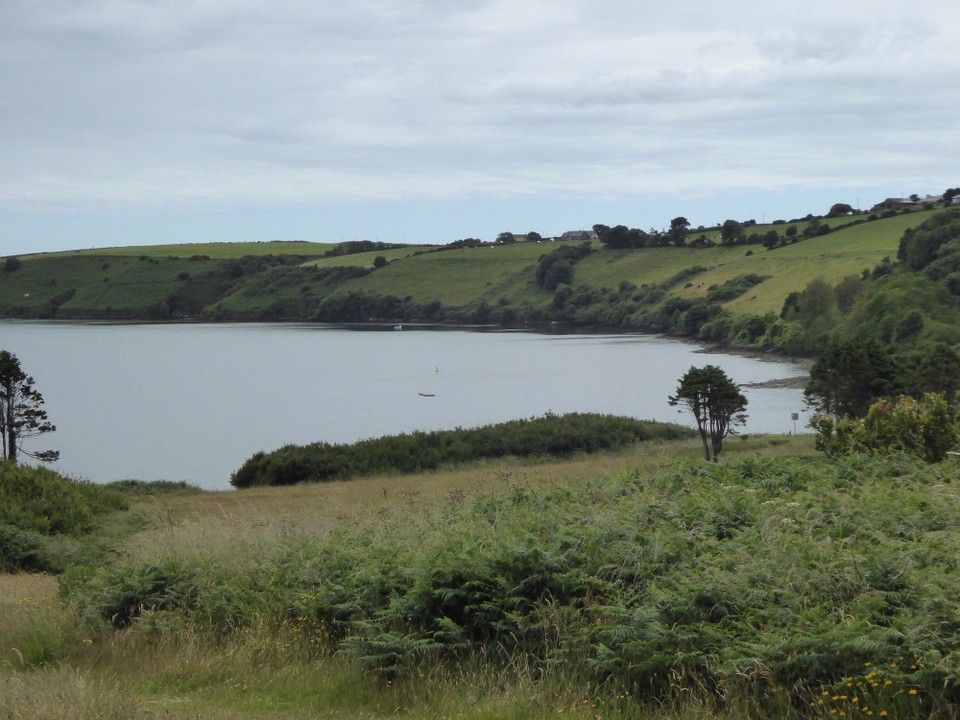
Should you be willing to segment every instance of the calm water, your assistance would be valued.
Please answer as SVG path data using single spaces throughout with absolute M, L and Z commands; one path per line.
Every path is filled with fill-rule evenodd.
M 267 324 L 157 325 L 0 321 L 0 347 L 17 354 L 25 371 L 33 376 L 57 431 L 31 441 L 32 449 L 60 449 L 59 471 L 101 483 L 124 478 L 185 480 L 209 489 L 229 488 L 229 477 L 252 453 L 292 443 L 345 442 L 404 431 L 468 427 L 551 412 L 601 412 L 691 424 L 692 419 L 666 403 L 680 376 L 692 365 L 719 364 L 739 384 L 804 374 L 800 366 L 721 354 L 701 354 L 697 345 L 645 335 L 553 335 L 524 332 L 474 332 L 462 330 L 354 330 L 315 325 Z M 803 412 L 801 390 L 747 389 L 749 418 L 745 432 L 792 432 L 791 412 Z M 807 416 L 804 412 L 796 428 L 802 429 Z

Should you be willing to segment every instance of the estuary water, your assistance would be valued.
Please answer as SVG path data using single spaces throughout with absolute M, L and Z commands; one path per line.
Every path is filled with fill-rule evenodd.
M 228 489 L 230 476 L 251 454 L 291 443 L 346 442 L 402 432 L 470 427 L 553 412 L 600 412 L 693 425 L 691 416 L 667 405 L 681 375 L 694 365 L 718 364 L 739 384 L 757 383 L 805 374 L 802 366 L 721 353 L 705 354 L 697 344 L 641 334 L 542 334 L 533 332 L 374 328 L 353 329 L 315 324 L 148 324 L 0 321 L 0 347 L 17 355 L 24 370 L 33 377 L 57 432 L 29 440 L 28 449 L 58 449 L 62 457 L 53 467 L 67 475 L 102 483 L 126 478 L 183 480 L 207 489 Z M 745 388 L 749 418 L 744 433 L 787 433 L 804 428 L 807 419 L 800 389 Z

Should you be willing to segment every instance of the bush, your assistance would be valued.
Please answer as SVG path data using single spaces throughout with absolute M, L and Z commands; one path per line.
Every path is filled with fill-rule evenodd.
M 858 452 L 873 453 L 901 452 L 914 455 L 930 463 L 940 462 L 946 458 L 948 452 L 960 446 L 960 430 L 942 394 L 927 393 L 921 402 L 909 396 L 903 396 L 896 403 L 886 400 L 875 401 L 863 419 L 835 419 L 828 416 L 817 416 L 810 423 L 817 433 L 816 447 L 829 456 L 836 457 Z
M 304 482 L 330 481 L 360 475 L 390 472 L 407 473 L 436 468 L 443 465 L 496 457 L 569 456 L 578 452 L 594 452 L 622 447 L 637 441 L 691 437 L 694 431 L 677 425 L 595 414 L 573 413 L 513 421 L 471 429 L 411 433 L 366 440 L 346 445 L 319 443 L 304 446 L 288 445 L 270 453 L 257 452 L 231 476 L 231 485 L 238 488 L 269 485 L 289 485 Z
M 8 461 L 0 463 L 0 568 L 10 571 L 17 569 L 30 570 L 61 570 L 61 563 L 54 557 L 58 552 L 51 540 L 57 536 L 80 537 L 94 530 L 106 516 L 127 507 L 125 499 L 115 491 L 97 485 L 70 480 L 48 469 L 23 466 Z

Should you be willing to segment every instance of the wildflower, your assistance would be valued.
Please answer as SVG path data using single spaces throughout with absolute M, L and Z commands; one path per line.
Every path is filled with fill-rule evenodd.
M 908 694 L 911 695 L 916 695 L 918 691 L 917 690 L 916 688 L 911 688 Z

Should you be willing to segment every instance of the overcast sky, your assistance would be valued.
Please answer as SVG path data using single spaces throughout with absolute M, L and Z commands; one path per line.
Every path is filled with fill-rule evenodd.
M 0 0 L 0 255 L 82 247 L 172 242 L 271 240 L 438 242 L 533 230 L 547 236 L 600 223 L 659 228 L 681 214 L 695 225 L 753 218 L 760 221 L 826 212 L 835 201 L 867 207 L 890 195 L 938 193 L 960 184 L 960 30 L 956 3 L 879 0 L 754 0 L 645 2 L 618 0 Z

